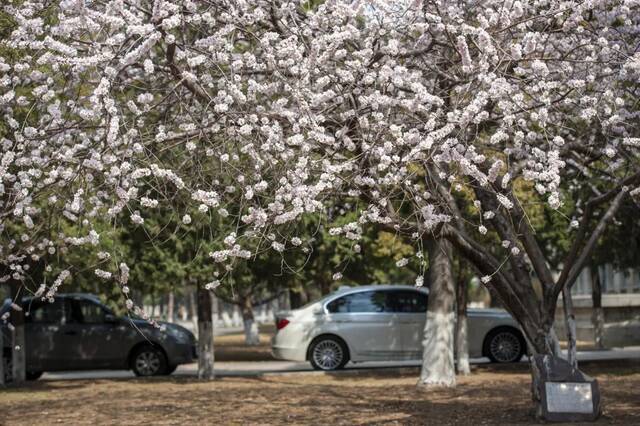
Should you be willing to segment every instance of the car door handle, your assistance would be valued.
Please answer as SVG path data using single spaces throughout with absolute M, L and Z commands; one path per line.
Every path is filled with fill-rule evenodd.
M 76 335 L 79 334 L 75 331 L 67 331 L 63 334 L 68 335 Z

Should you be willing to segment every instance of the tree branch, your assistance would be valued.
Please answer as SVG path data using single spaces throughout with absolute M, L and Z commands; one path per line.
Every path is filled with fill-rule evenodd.
M 555 284 L 553 295 L 555 299 L 565 286 L 571 288 L 591 254 L 596 245 L 598 240 L 603 233 L 607 225 L 613 218 L 621 205 L 624 198 L 628 194 L 628 189 L 623 188 L 616 196 L 606 212 L 602 217 L 590 237 L 577 260 L 571 265 L 565 265 L 563 270 L 571 270 L 565 274 L 565 279 L 561 281 L 562 275 Z
M 560 290 L 567 282 L 572 282 L 568 280 L 569 274 L 578 255 L 579 250 L 586 236 L 591 216 L 595 207 L 610 200 L 624 192 L 623 190 L 625 186 L 632 185 L 640 180 L 640 170 L 638 172 L 622 180 L 616 187 L 605 193 L 597 195 L 586 203 L 582 217 L 575 237 L 569 252 L 563 261 L 564 266 L 560 276 L 556 282 L 554 289 L 554 293 L 559 294 Z

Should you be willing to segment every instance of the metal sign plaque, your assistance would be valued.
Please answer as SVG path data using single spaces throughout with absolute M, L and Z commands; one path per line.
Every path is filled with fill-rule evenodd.
M 591 383 L 565 382 L 545 382 L 547 409 L 548 413 L 581 413 L 588 414 L 594 411 L 592 390 Z

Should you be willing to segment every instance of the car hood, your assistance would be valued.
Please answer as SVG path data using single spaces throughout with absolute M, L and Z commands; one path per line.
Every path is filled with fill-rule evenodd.
M 125 321 L 130 322 L 137 328 L 141 329 L 139 330 L 149 331 L 153 330 L 162 333 L 162 330 L 155 327 L 147 321 L 143 319 L 137 318 L 129 318 L 125 317 Z M 191 331 L 184 327 L 180 325 L 173 323 L 162 321 L 158 321 L 158 323 L 161 327 L 176 329 L 186 333 L 195 341 L 195 336 Z

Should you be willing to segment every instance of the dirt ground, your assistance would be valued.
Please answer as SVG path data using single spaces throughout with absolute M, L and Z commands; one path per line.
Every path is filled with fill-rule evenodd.
M 472 376 L 460 378 L 458 387 L 453 389 L 416 391 L 417 369 L 394 369 L 360 372 L 353 370 L 337 374 L 297 373 L 247 378 L 225 378 L 203 383 L 193 379 L 176 377 L 152 379 L 37 381 L 22 388 L 12 388 L 0 391 L 0 425 L 25 424 L 129 424 L 133 425 L 204 424 L 230 425 L 331 424 L 376 425 L 380 424 L 463 425 L 512 425 L 535 424 L 530 416 L 529 376 L 526 364 L 504 367 L 475 367 Z M 604 413 L 598 424 L 640 425 L 640 361 L 583 365 L 584 370 L 600 379 L 603 396 Z
M 216 336 L 214 345 L 215 353 L 215 359 L 219 361 L 267 361 L 274 360 L 270 352 L 270 342 L 271 338 L 275 333 L 275 327 L 266 325 L 260 325 L 260 344 L 256 346 L 246 346 L 244 343 L 244 335 L 240 333 L 231 334 L 222 336 Z

